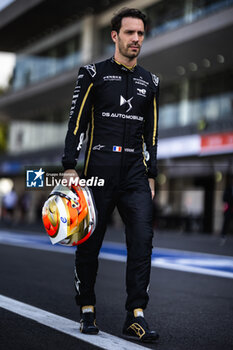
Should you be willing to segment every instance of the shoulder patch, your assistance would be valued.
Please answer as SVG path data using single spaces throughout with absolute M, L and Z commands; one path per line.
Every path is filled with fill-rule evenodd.
M 153 84 L 154 82 L 155 86 L 158 86 L 159 82 L 159 78 L 154 74 L 151 73 Z
M 89 73 L 90 74 L 92 78 L 96 75 L 96 69 L 95 64 L 87 64 L 89 65 L 85 65 L 84 68 L 86 68 Z

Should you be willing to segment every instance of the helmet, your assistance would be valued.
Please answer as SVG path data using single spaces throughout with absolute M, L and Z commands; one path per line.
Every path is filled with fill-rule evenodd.
M 81 244 L 89 238 L 95 229 L 97 221 L 97 213 L 91 191 L 86 187 L 76 186 L 72 185 L 71 189 L 60 184 L 56 186 L 50 194 L 42 209 L 42 218 L 44 226 L 51 240 L 52 244 L 58 243 L 69 246 L 73 246 Z

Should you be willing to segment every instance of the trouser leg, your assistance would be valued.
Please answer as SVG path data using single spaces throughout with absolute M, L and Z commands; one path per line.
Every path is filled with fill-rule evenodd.
M 85 242 L 78 246 L 76 251 L 75 268 L 75 285 L 77 294 L 76 295 L 76 301 L 77 305 L 95 305 L 96 301 L 96 298 L 94 290 L 98 267 L 98 257 L 99 253 L 103 240 L 106 229 L 107 221 L 108 218 L 111 214 L 114 207 L 114 202 L 111 195 L 101 190 L 94 190 L 93 194 L 98 213 L 98 223 L 96 228 L 91 237 Z
M 145 190 L 137 190 L 126 192 L 119 197 L 118 208 L 126 227 L 127 257 L 126 283 L 127 291 L 126 310 L 131 311 L 136 308 L 140 308 L 145 309 L 149 300 L 148 293 L 148 289 L 150 278 L 151 260 L 153 232 L 152 225 L 152 204 L 151 193 L 148 187 L 146 185 Z

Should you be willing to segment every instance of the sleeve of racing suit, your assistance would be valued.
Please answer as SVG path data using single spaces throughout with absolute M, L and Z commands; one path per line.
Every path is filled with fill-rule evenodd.
M 74 169 L 77 163 L 77 159 L 79 155 L 84 139 L 85 139 L 87 127 L 91 116 L 91 90 L 93 86 L 93 82 L 91 76 L 87 70 L 82 66 L 79 71 L 78 77 L 75 88 L 73 96 L 72 103 L 70 111 L 70 117 L 68 125 L 68 130 L 66 135 L 64 153 L 62 159 L 62 163 L 65 170 L 70 169 Z
M 148 178 L 155 178 L 157 175 L 157 154 L 158 132 L 158 123 L 159 101 L 159 82 L 157 79 L 157 84 L 153 86 L 153 92 L 145 124 L 144 139 L 146 146 L 145 158 L 148 170 Z

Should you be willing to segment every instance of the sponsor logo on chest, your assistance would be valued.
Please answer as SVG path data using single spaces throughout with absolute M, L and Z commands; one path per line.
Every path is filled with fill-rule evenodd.
M 126 112 L 130 111 L 133 107 L 132 106 L 131 101 L 133 98 L 132 96 L 131 98 L 127 100 L 121 95 L 120 98 L 120 106 L 127 104 L 125 105 L 127 105 L 127 109 Z
M 141 76 L 138 78 L 133 78 L 133 79 L 135 83 L 135 84 L 140 85 L 146 87 L 149 85 L 149 82 L 145 81 Z
M 137 88 L 137 95 L 144 97 L 146 97 L 146 91 L 147 93 L 146 89 Z
M 106 76 L 104 76 L 103 79 L 105 81 L 122 81 L 122 76 L 110 75 Z
M 95 150 L 99 150 L 98 151 L 105 147 L 105 145 L 98 144 L 100 145 L 96 145 L 91 149 Z

